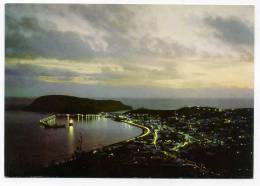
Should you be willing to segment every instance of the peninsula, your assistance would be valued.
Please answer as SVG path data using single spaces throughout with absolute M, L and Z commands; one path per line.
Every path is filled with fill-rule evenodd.
M 63 113 L 67 113 L 71 114 L 80 113 L 89 113 L 110 112 L 128 110 L 132 109 L 131 106 L 126 105 L 120 102 L 121 101 L 109 100 L 98 100 L 85 98 L 81 98 L 72 96 L 60 95 L 46 95 L 48 96 L 43 96 L 35 99 L 32 103 L 25 108 L 26 110 L 36 112 L 42 112 Z

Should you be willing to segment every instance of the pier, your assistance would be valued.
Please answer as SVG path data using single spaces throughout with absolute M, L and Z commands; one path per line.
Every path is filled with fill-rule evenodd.
M 57 125 L 56 122 L 56 115 L 53 115 L 49 116 L 40 120 L 40 124 L 44 125 L 45 126 L 51 127 Z
M 73 121 L 81 122 L 89 120 L 96 120 L 101 118 L 103 116 L 99 114 L 58 114 L 56 115 L 52 115 L 44 118 L 39 121 L 39 122 L 43 127 L 48 128 L 59 128 L 66 127 L 66 125 L 68 125 L 72 126 L 72 124 L 70 124 L 75 122 Z M 67 117 L 67 123 L 65 124 L 58 124 L 57 121 L 57 116 L 60 117 Z
M 101 117 L 101 115 L 99 114 L 60 114 L 60 116 L 67 116 L 67 119 L 69 122 L 70 118 L 74 118 L 76 117 L 78 122 L 80 121 L 84 121 L 85 118 L 85 120 L 89 120 L 100 119 Z

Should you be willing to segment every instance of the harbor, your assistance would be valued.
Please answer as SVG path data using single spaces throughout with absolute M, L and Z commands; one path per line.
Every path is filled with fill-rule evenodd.
M 39 121 L 40 126 L 41 126 L 47 129 L 52 128 L 64 128 L 69 126 L 73 126 L 76 120 L 77 123 L 82 122 L 86 122 L 89 120 L 96 120 L 101 118 L 103 116 L 99 114 L 55 114 L 52 115 L 48 116 L 41 119 Z M 62 121 L 63 122 L 58 122 L 57 117 L 61 117 L 59 118 L 66 117 L 67 119 L 67 121 L 66 122 Z
M 68 125 L 68 119 L 66 114 L 55 114 L 55 121 L 59 124 L 66 124 L 65 127 L 59 128 L 45 128 L 40 126 L 39 121 L 45 118 L 48 118 L 54 114 L 44 114 L 20 111 L 8 111 L 5 117 L 8 124 L 5 128 L 6 132 L 5 142 L 8 148 L 6 150 L 6 171 L 9 176 L 22 176 L 33 170 L 72 160 L 75 151 L 78 145 L 78 141 L 82 135 L 82 150 L 86 152 L 97 149 L 133 138 L 142 134 L 142 130 L 138 127 L 132 126 L 122 122 L 116 122 L 108 118 L 106 118 L 101 115 L 97 116 L 91 115 L 83 116 L 75 114 L 75 115 L 70 114 L 68 118 L 73 119 L 74 123 L 70 128 Z M 54 116 L 51 121 L 54 122 Z
M 133 138 L 86 152 L 86 151 L 77 152 L 73 158 L 68 161 L 51 166 L 34 173 L 35 176 L 42 175 L 66 177 L 66 176 L 79 177 L 156 177 L 170 178 L 172 177 L 193 178 L 225 178 L 231 175 L 234 178 L 240 177 L 249 178 L 252 173 L 252 168 L 249 163 L 252 161 L 252 144 L 250 136 L 252 118 L 252 109 L 221 109 L 206 107 L 186 107 L 181 109 L 169 111 L 139 109 L 120 114 L 107 114 L 108 118 L 117 121 L 119 125 L 126 123 L 130 126 L 134 125 L 143 128 L 143 133 Z M 218 128 L 218 132 L 209 129 L 208 126 L 213 124 Z M 216 161 L 223 158 L 223 152 L 230 160 Z M 226 131 L 228 131 L 236 131 L 237 136 Z M 203 156 L 203 159 L 193 159 L 198 156 Z M 242 160 L 247 162 L 247 164 L 240 164 Z M 216 164 L 212 163 L 211 159 L 215 159 Z M 229 172 L 223 170 L 224 166 Z

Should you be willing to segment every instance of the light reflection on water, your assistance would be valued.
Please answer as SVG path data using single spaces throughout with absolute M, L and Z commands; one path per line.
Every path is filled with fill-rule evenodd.
M 68 148 L 70 149 L 68 149 L 70 153 L 73 153 L 74 149 L 74 126 L 69 126 L 68 129 Z
M 19 111 L 7 111 L 5 114 L 5 165 L 7 172 L 12 173 L 19 172 L 33 168 L 45 166 L 49 164 L 54 160 L 56 161 L 61 159 L 70 157 L 76 148 L 81 134 L 83 139 L 82 145 L 82 149 L 86 151 L 126 140 L 139 135 L 142 133 L 142 129 L 123 123 L 117 122 L 104 118 L 97 118 L 93 120 L 91 118 L 81 117 L 77 118 L 77 116 L 68 117 L 66 116 L 57 118 L 57 122 L 61 124 L 68 124 L 68 119 L 72 118 L 74 121 L 74 126 L 70 127 L 55 129 L 46 129 L 39 127 L 38 121 L 47 115 L 43 114 Z

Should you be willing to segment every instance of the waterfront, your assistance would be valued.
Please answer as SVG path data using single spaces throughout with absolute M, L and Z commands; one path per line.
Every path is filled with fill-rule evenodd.
M 133 177 L 184 178 L 252 178 L 253 174 L 253 109 L 248 108 L 240 109 L 222 109 L 206 107 L 185 107 L 178 110 L 152 110 L 142 109 L 134 110 L 121 114 L 110 113 L 105 115 L 113 120 L 126 122 L 132 125 L 137 125 L 147 129 L 142 136 L 88 152 L 83 152 L 75 154 L 75 159 L 40 170 L 29 175 L 37 176 L 82 177 Z
M 47 116 L 47 114 L 36 113 L 20 111 L 7 111 L 5 114 L 5 167 L 7 175 L 21 175 L 25 172 L 47 166 L 51 163 L 65 159 L 70 158 L 77 146 L 80 135 L 84 136 L 83 137 L 82 149 L 85 151 L 91 150 L 122 141 L 132 138 L 141 134 L 142 133 L 142 129 L 123 123 L 110 120 L 111 119 L 101 118 L 93 120 L 82 118 L 79 121 L 75 120 L 75 126 L 71 127 L 55 129 L 45 129 L 40 127 L 39 120 Z M 66 123 L 67 117 L 59 117 L 58 122 L 61 123 Z

